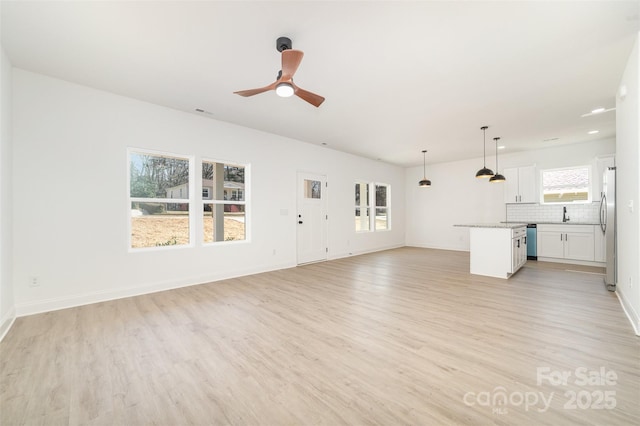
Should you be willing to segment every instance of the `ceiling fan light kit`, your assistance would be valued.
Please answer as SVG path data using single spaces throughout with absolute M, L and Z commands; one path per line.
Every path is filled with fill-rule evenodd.
M 276 85 L 276 89 L 275 90 L 277 95 L 281 97 L 289 97 L 293 95 L 294 93 L 294 89 L 292 85 L 288 83 L 280 83 Z
M 238 91 L 234 93 L 244 97 L 249 97 L 272 90 L 274 90 L 279 97 L 289 97 L 295 95 L 316 107 L 319 107 L 324 102 L 325 98 L 321 96 L 303 89 L 294 84 L 293 77 L 299 66 L 304 55 L 302 51 L 292 49 L 292 43 L 290 39 L 286 37 L 279 37 L 276 42 L 277 51 L 281 53 L 281 60 L 282 66 L 275 81 L 269 85 L 261 88 Z
M 483 160 L 483 168 L 479 170 L 476 174 L 476 178 L 489 178 L 493 176 L 494 175 L 493 171 L 487 168 L 486 165 L 486 130 L 489 126 L 484 126 L 480 128 L 483 130 L 483 145 L 484 149 Z
M 426 178 L 426 154 L 427 150 L 422 150 L 423 156 L 423 179 L 419 181 L 419 187 L 430 187 L 431 185 L 431 181 Z

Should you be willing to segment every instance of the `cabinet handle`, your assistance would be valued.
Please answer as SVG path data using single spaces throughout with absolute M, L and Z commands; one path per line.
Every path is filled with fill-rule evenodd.
M 563 234 L 560 234 L 561 239 L 560 237 L 561 241 L 563 241 Z
M 517 242 L 517 248 L 520 248 L 520 239 L 518 239 Z
M 525 235 L 524 240 L 524 244 L 527 244 L 527 238 Z
M 518 200 L 518 196 L 516 194 L 515 196 L 515 202 L 519 201 Z

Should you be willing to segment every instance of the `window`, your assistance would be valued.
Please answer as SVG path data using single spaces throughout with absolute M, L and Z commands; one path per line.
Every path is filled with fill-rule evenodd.
M 375 207 L 376 205 L 375 214 L 375 230 L 385 230 L 389 229 L 388 201 L 389 186 L 382 184 L 376 184 L 375 187 L 376 188 L 375 195 Z
M 355 232 L 378 231 L 390 229 L 389 210 L 390 210 L 389 199 L 390 186 L 386 184 L 378 184 L 363 182 L 356 182 L 355 187 Z M 371 214 L 371 206 L 374 205 L 374 215 Z M 375 191 L 371 191 L 370 188 L 375 188 Z
M 541 203 L 548 204 L 560 203 L 564 204 L 571 203 L 582 203 L 591 202 L 591 166 L 581 166 L 579 167 L 544 170 L 541 171 L 542 190 L 541 197 Z
M 208 187 L 204 187 L 203 185 L 202 192 L 202 198 L 205 199 L 205 200 L 210 198 L 210 188 Z
M 311 180 L 305 179 L 304 184 L 304 194 L 305 198 L 317 199 L 321 199 L 321 181 Z
M 203 241 L 207 243 L 246 240 L 246 229 L 245 166 L 212 161 L 202 161 L 202 170 L 203 194 L 206 187 L 210 195 L 207 199 L 203 199 Z
M 370 230 L 370 219 L 369 196 L 369 184 L 367 183 L 359 182 L 355 184 L 355 230 L 358 232 Z
M 190 210 L 191 202 L 189 198 L 190 188 L 190 173 L 192 160 L 188 157 L 131 150 L 129 154 L 129 203 L 131 211 L 130 226 L 130 248 L 135 249 L 150 247 L 185 245 L 190 244 Z M 180 194 L 176 198 L 173 194 Z

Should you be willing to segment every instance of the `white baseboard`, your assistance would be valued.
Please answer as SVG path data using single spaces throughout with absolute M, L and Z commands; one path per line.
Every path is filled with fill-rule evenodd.
M 400 248 L 405 246 L 402 244 L 396 245 L 386 246 L 368 250 L 354 251 L 335 254 L 330 254 L 327 260 L 335 260 L 343 258 L 361 255 L 372 253 Z
M 454 251 L 459 252 L 465 252 L 469 253 L 469 249 L 463 249 L 459 248 L 447 247 L 436 246 L 425 244 L 408 244 L 405 246 L 409 247 L 422 248 L 438 250 Z
M 16 316 L 16 310 L 14 306 L 0 319 L 0 342 L 2 341 L 15 322 Z
M 602 262 L 588 261 L 584 261 L 568 259 L 549 258 L 545 257 L 538 256 L 537 261 L 556 263 L 570 264 L 586 266 L 603 267 L 607 265 Z
M 20 317 L 75 307 L 112 300 L 142 295 L 223 280 L 288 268 L 295 267 L 295 264 L 287 264 L 276 265 L 266 268 L 256 268 L 219 275 L 193 277 L 183 280 L 162 282 L 121 289 L 95 292 L 62 297 L 19 304 L 15 307 L 15 316 Z
M 624 312 L 631 323 L 632 326 L 636 335 L 640 336 L 640 317 L 633 307 L 626 298 L 624 294 L 619 291 L 614 291 L 622 307 Z

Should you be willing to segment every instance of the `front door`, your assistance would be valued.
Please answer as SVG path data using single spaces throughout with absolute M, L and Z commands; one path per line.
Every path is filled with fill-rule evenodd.
M 297 263 L 301 264 L 326 260 L 328 251 L 327 244 L 327 225 L 328 219 L 326 210 L 327 196 L 326 176 L 300 172 L 298 174 L 297 219 Z

